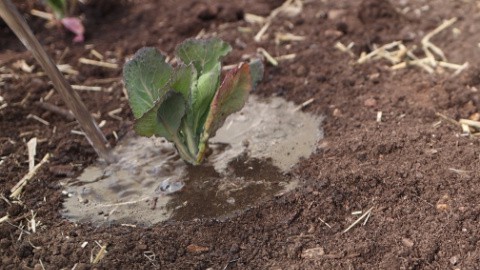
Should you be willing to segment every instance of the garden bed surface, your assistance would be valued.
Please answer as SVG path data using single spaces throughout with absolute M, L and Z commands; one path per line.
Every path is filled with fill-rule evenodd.
M 243 19 L 247 13 L 266 17 L 284 2 L 279 0 L 173 1 L 136 0 L 121 6 L 98 6 L 85 9 L 86 44 L 71 44 L 72 37 L 55 28 L 44 28 L 45 21 L 29 14 L 31 8 L 43 8 L 30 1 L 16 1 L 43 45 L 58 63 L 71 65 L 79 73 L 68 77 L 73 85 L 102 86 L 102 91 L 79 91 L 88 108 L 100 122 L 106 120 L 102 130 L 112 145 L 133 128 L 133 118 L 122 89 L 121 68 L 126 59 L 142 46 L 154 46 L 172 56 L 176 44 L 203 31 L 208 35 L 215 34 L 233 45 L 233 52 L 224 62 L 231 65 L 261 47 L 274 56 L 296 54 L 293 59 L 280 61 L 277 67 L 267 64 L 263 81 L 255 93 L 262 97 L 279 96 L 299 104 L 314 100 L 302 110 L 325 117 L 323 124 L 325 138 L 320 141 L 314 154 L 300 162 L 289 174 L 300 178 L 300 187 L 285 195 L 273 198 L 225 221 L 207 220 L 169 221 L 148 227 L 115 224 L 99 227 L 88 224 L 76 224 L 62 218 L 60 212 L 65 196 L 59 183 L 65 176 L 76 175 L 96 160 L 96 154 L 84 137 L 71 132 L 79 129 L 77 124 L 63 115 L 45 109 L 37 102 L 50 96 L 46 102 L 65 108 L 57 92 L 49 95 L 52 87 L 34 60 L 4 24 L 0 22 L 0 74 L 13 74 L 0 79 L 0 94 L 7 106 L 0 110 L 0 192 L 6 199 L 0 199 L 0 217 L 9 216 L 8 221 L 0 223 L 0 251 L 1 269 L 163 269 L 478 269 L 480 265 L 479 235 L 480 199 L 480 145 L 478 137 L 461 136 L 462 129 L 439 117 L 437 112 L 455 120 L 470 117 L 480 111 L 480 48 L 480 9 L 475 1 L 392 1 L 392 6 L 386 1 L 303 1 L 303 11 L 291 17 L 275 17 L 263 40 L 255 43 L 254 36 L 262 26 L 248 23 Z M 373 61 L 362 64 L 355 63 L 361 52 L 368 52 L 378 45 L 400 40 L 407 46 L 418 44 L 424 35 L 451 17 L 458 17 L 458 22 L 431 39 L 445 54 L 450 62 L 462 64 L 468 60 L 470 66 L 454 77 L 449 69 L 430 74 L 417 66 L 391 71 L 387 61 Z M 28 171 L 27 142 L 34 137 L 38 139 L 36 163 L 48 152 L 53 155 L 24 189 L 20 205 L 9 198 L 10 190 Z M 95 59 L 91 52 L 92 48 L 120 65 L 114 69 L 81 64 L 79 58 Z M 275 42 L 275 33 L 290 33 L 305 38 L 299 41 Z M 361 215 L 351 215 L 356 211 L 371 209 L 370 218 L 343 233 Z M 334 48 L 338 40 L 346 45 L 354 41 L 353 56 Z M 20 59 L 36 67 L 31 74 L 15 67 Z M 33 214 L 39 224 L 35 234 L 26 227 Z M 100 246 L 106 246 L 106 254 L 94 265 L 92 261 L 100 250 Z M 31 115 L 45 119 L 49 125 L 36 121 Z

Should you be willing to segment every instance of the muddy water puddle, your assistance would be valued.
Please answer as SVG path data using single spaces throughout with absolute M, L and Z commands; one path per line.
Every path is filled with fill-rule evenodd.
M 293 103 L 287 102 L 280 98 L 274 98 L 264 101 L 252 96 L 243 110 L 229 117 L 224 125 L 210 141 L 212 152 L 203 165 L 194 167 L 183 162 L 176 153 L 174 146 L 161 138 L 145 138 L 132 135 L 126 137 L 114 150 L 119 162 L 107 166 L 101 163 L 90 166 L 78 177 L 63 181 L 64 191 L 67 195 L 62 212 L 63 216 L 75 222 L 91 222 L 95 224 L 121 223 L 150 225 L 170 219 L 175 220 L 192 220 L 198 218 L 211 218 L 224 219 L 234 215 L 249 207 L 274 196 L 290 191 L 298 185 L 298 180 L 287 172 L 303 157 L 308 157 L 316 148 L 317 143 L 323 136 L 321 128 L 321 118 L 299 111 Z

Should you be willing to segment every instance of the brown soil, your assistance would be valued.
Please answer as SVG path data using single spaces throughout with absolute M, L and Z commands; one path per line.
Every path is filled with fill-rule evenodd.
M 47 78 L 13 69 L 14 61 L 24 59 L 30 64 L 36 63 L 4 25 L 0 23 L 0 66 L 14 71 L 15 77 L 5 79 L 0 91 L 8 106 L 0 110 L 0 192 L 7 198 L 10 190 L 28 171 L 26 143 L 32 137 L 38 137 L 37 162 L 48 152 L 54 157 L 26 187 L 21 199 L 23 206 L 0 198 L 0 217 L 9 214 L 9 221 L 0 224 L 0 269 L 43 269 L 73 269 L 190 269 L 478 269 L 480 265 L 479 235 L 480 209 L 480 143 L 478 138 L 460 136 L 461 129 L 439 119 L 434 113 L 440 112 L 454 119 L 466 118 L 480 110 L 479 30 L 479 9 L 475 1 L 392 1 L 392 5 L 382 1 L 305 1 L 303 12 L 292 18 L 276 18 L 268 31 L 269 37 L 258 44 L 252 40 L 259 26 L 253 26 L 253 33 L 239 33 L 237 28 L 251 26 L 242 19 L 246 12 L 264 16 L 284 2 L 279 0 L 191 1 L 169 1 L 139 0 L 118 9 L 105 8 L 86 13 L 87 43 L 108 57 L 117 59 L 120 64 L 142 46 L 155 46 L 170 54 L 177 43 L 200 32 L 214 33 L 234 45 L 234 52 L 225 62 L 232 63 L 261 47 L 275 55 L 297 53 L 295 60 L 281 62 L 278 67 L 267 66 L 264 81 L 256 92 L 263 96 L 281 96 L 299 104 L 311 98 L 315 101 L 304 110 L 326 117 L 324 121 L 325 139 L 319 142 L 316 153 L 304 160 L 291 173 L 302 179 L 302 186 L 289 194 L 270 200 L 226 221 L 198 220 L 187 222 L 167 222 L 148 228 L 114 225 L 103 227 L 68 222 L 60 217 L 63 197 L 58 181 L 67 174 L 77 173 L 96 159 L 95 153 L 83 137 L 70 132 L 79 129 L 75 122 L 39 107 L 37 102 L 52 89 Z M 132 117 L 122 91 L 121 71 L 83 65 L 78 62 L 79 57 L 93 58 L 85 45 L 71 45 L 71 36 L 57 29 L 45 29 L 42 20 L 28 15 L 28 20 L 51 55 L 58 61 L 72 65 L 80 74 L 69 78 L 72 84 L 105 86 L 106 92 L 80 92 L 90 111 L 107 122 L 102 129 L 111 143 L 115 144 L 114 132 L 121 136 L 131 129 Z M 402 39 L 408 46 L 418 42 L 423 35 L 451 17 L 460 18 L 454 26 L 461 31 L 456 37 L 449 28 L 435 37 L 434 41 L 454 64 L 469 61 L 470 67 L 454 78 L 448 73 L 432 75 L 416 68 L 391 72 L 383 61 L 354 66 L 348 55 L 333 48 L 336 41 L 355 42 L 354 53 L 372 49 L 374 45 Z M 307 40 L 278 45 L 274 41 L 274 33 L 281 31 L 305 36 Z M 374 207 L 367 223 L 341 233 L 358 218 L 351 212 Z M 106 256 L 95 266 L 89 262 L 99 249 L 95 241 L 107 246 Z M 41 224 L 35 233 L 28 232 L 26 225 L 32 210 Z M 48 127 L 26 116 L 35 114 L 51 123 Z M 108 116 L 108 112 L 121 107 L 120 121 Z M 58 95 L 54 94 L 47 102 L 64 107 Z M 383 111 L 382 123 L 375 122 L 377 111 Z M 98 81 L 106 78 L 117 78 L 109 82 Z

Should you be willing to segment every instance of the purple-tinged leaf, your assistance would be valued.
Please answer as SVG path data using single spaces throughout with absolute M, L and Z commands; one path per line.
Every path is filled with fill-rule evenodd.
M 199 152 L 197 156 L 197 162 L 201 162 L 207 145 L 208 139 L 214 136 L 216 132 L 223 124 L 226 118 L 231 114 L 241 109 L 245 104 L 252 89 L 252 82 L 249 64 L 243 63 L 239 67 L 232 70 L 227 73 L 222 83 L 216 93 L 210 105 L 210 110 L 206 119 L 199 146 Z
M 80 43 L 84 41 L 84 37 L 85 29 L 80 19 L 76 17 L 66 17 L 61 19 L 61 22 L 64 27 L 70 31 L 75 34 L 75 36 L 73 40 L 73 42 L 78 43 Z

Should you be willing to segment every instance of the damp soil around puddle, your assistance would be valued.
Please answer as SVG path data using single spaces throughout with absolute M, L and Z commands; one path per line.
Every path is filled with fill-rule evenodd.
M 323 135 L 320 125 L 322 118 L 299 111 L 297 106 L 280 98 L 272 98 L 260 101 L 258 97 L 251 96 L 244 109 L 227 118 L 225 124 L 211 140 L 211 151 L 206 162 L 198 166 L 190 166 L 180 159 L 173 145 L 162 138 L 146 138 L 130 135 L 117 145 L 113 154 L 119 162 L 109 165 L 95 164 L 85 169 L 80 176 L 62 181 L 67 195 L 62 212 L 63 216 L 73 221 L 93 223 L 98 225 L 111 223 L 149 225 L 170 219 L 186 221 L 196 219 L 209 218 L 224 219 L 235 215 L 260 202 L 285 193 L 297 187 L 299 180 L 287 172 L 302 158 L 307 158 Z

